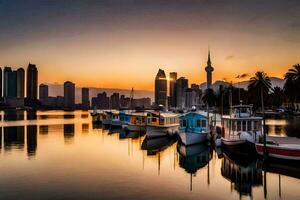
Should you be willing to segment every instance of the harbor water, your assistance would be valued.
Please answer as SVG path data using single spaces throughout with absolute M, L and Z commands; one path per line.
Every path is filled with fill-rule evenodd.
M 222 149 L 214 149 L 206 144 L 202 144 L 186 147 L 173 138 L 158 138 L 149 140 L 143 135 L 135 133 L 126 133 L 121 130 L 108 130 L 99 125 L 94 125 L 88 112 L 80 111 L 71 112 L 53 111 L 37 112 L 12 111 L 8 112 L 1 112 L 0 133 L 0 169 L 1 173 L 0 184 L 0 199 L 109 199 L 180 199 L 184 200 L 191 199 L 300 199 L 300 167 L 292 165 L 288 162 L 271 165 L 267 168 L 262 167 L 261 161 L 256 158 L 242 158 L 234 156 L 227 152 L 222 152 Z M 300 137 L 300 119 L 266 119 L 268 135 Z

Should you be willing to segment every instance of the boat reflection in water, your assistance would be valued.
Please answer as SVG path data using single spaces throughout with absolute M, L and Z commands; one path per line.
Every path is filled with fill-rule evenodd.
M 244 158 L 240 156 L 237 156 L 228 152 L 223 152 L 224 157 L 222 161 L 221 168 L 221 174 L 223 177 L 231 182 L 231 187 L 232 187 L 239 193 L 240 197 L 244 195 L 253 197 L 252 194 L 252 188 L 255 187 L 262 186 L 263 182 L 263 175 L 262 177 L 263 172 L 262 169 L 258 169 L 256 166 L 257 160 L 255 159 L 248 158 Z
M 147 155 L 155 155 L 159 152 L 162 151 L 167 148 L 173 144 L 177 141 L 177 138 L 165 136 L 162 137 L 152 138 L 145 137 L 142 143 L 142 150 L 147 150 Z
M 204 167 L 208 164 L 210 159 L 211 159 L 210 148 L 207 144 L 198 144 L 189 146 L 185 146 L 183 143 L 179 142 L 177 144 L 177 150 L 179 154 L 179 166 L 184 169 L 185 169 L 186 172 L 190 174 L 190 189 L 192 192 L 192 180 L 193 176 L 196 176 L 196 172 L 200 169 Z M 209 177 L 209 173 L 208 171 L 208 175 Z

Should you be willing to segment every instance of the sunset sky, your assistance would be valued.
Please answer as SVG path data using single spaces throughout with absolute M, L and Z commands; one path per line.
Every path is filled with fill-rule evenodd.
M 208 47 L 210 47 L 212 64 L 215 69 L 213 76 L 213 80 L 226 78 L 235 81 L 234 77 L 243 73 L 253 74 L 258 70 L 264 70 L 270 76 L 282 77 L 288 68 L 295 64 L 300 62 L 300 0 L 248 0 L 215 0 L 183 0 L 179 1 L 163 0 L 133 0 L 65 1 L 61 0 L 39 1 L 26 1 L 0 0 L 0 66 L 27 67 L 28 61 L 37 64 L 40 73 L 39 82 L 54 83 L 61 83 L 67 80 L 73 81 L 79 86 L 99 87 L 128 89 L 133 86 L 137 89 L 153 90 L 155 76 L 159 68 L 165 69 L 166 73 L 177 71 L 179 76 L 184 76 L 189 79 L 190 83 L 200 83 L 205 81 L 205 70 Z

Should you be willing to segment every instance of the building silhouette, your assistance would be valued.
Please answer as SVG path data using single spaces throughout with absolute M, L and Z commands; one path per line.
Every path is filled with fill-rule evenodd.
M 108 109 L 109 107 L 109 97 L 107 97 L 107 93 L 105 92 L 101 93 L 100 93 L 96 96 L 98 97 L 93 97 L 92 100 L 92 108 L 97 109 Z
M 159 70 L 156 76 L 155 81 L 155 105 L 157 106 L 161 105 L 166 106 L 167 102 L 167 81 L 166 76 L 164 70 L 160 69 Z
M 212 84 L 212 73 L 214 70 L 214 69 L 211 64 L 210 53 L 210 49 L 208 53 L 208 57 L 207 66 L 206 65 L 205 70 L 207 74 L 207 89 L 210 88 L 211 88 Z
M 2 77 L 2 69 L 0 66 L 0 98 L 4 97 L 3 96 L 3 93 L 2 92 L 3 88 L 2 85 L 3 87 L 2 82 L 3 82 Z
M 28 100 L 37 100 L 38 81 L 38 71 L 35 64 L 33 64 L 29 63 L 27 70 L 27 85 L 26 96 Z
M 44 84 L 40 84 L 39 87 L 39 99 L 42 100 L 47 99 L 49 96 L 49 89 L 48 85 Z
M 185 99 L 186 101 L 185 97 L 185 93 L 188 87 L 188 79 L 187 79 L 183 77 L 179 77 L 181 78 L 177 79 L 176 84 L 176 107 L 179 108 L 185 108 L 185 103 L 186 105 Z
M 64 108 L 67 109 L 75 109 L 75 84 L 69 81 L 65 81 L 67 82 L 64 82 Z
M 8 99 L 11 98 L 17 98 L 17 71 L 14 71 L 10 68 L 12 67 L 5 67 L 4 70 L 4 98 Z
M 17 98 L 19 98 L 23 99 L 25 96 L 25 70 L 21 67 L 17 69 Z
M 89 109 L 90 107 L 89 92 L 89 88 L 83 88 L 81 89 L 82 93 L 82 108 L 85 109 Z
M 176 84 L 177 76 L 177 72 L 171 72 L 170 75 L 169 85 L 169 89 L 170 93 L 169 92 L 170 98 L 170 102 L 169 106 L 172 107 L 176 107 Z
M 113 93 L 110 97 L 110 108 L 113 109 L 119 109 L 120 105 L 120 102 L 119 93 Z

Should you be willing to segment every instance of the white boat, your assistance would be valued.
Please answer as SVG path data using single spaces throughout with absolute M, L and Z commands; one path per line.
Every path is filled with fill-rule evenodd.
M 207 117 L 201 114 L 196 111 L 191 111 L 180 116 L 180 123 L 179 134 L 181 141 L 184 145 L 190 145 L 204 142 L 208 140 L 208 134 L 209 134 Z
M 146 136 L 150 138 L 156 137 L 167 136 L 167 135 L 171 136 L 177 134 L 179 130 L 179 115 L 174 113 L 164 112 L 148 112 L 147 117 L 147 121 Z
M 115 111 L 111 111 L 111 127 L 114 128 L 121 127 L 122 125 L 122 123 L 119 116 L 119 111 L 113 110 Z
M 296 138 L 288 137 L 268 137 L 267 140 L 266 145 L 267 155 L 272 158 L 275 158 L 287 160 L 300 160 L 300 139 Z M 257 153 L 262 156 L 263 156 L 264 150 L 264 144 L 262 143 L 256 143 L 255 145 Z
M 129 114 L 130 119 L 127 123 L 122 125 L 123 129 L 127 131 L 134 132 L 146 132 L 147 118 L 147 113 L 145 112 L 133 112 Z
M 224 116 L 221 118 L 222 128 L 222 135 L 221 140 L 223 145 L 230 148 L 237 153 L 242 154 L 247 154 L 255 152 L 255 143 L 259 141 L 259 137 L 262 136 L 262 117 L 258 117 L 253 115 L 252 109 L 252 105 L 238 105 L 238 106 L 232 106 L 230 115 Z

